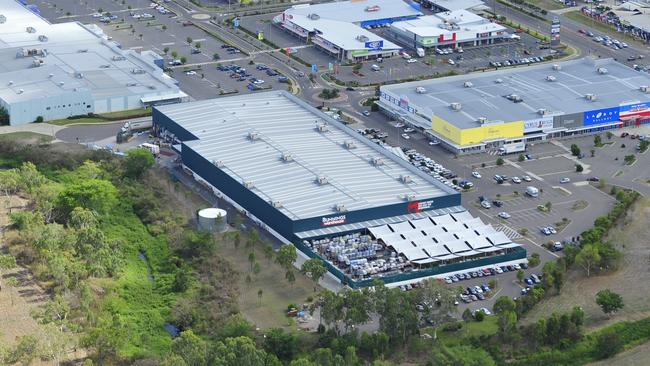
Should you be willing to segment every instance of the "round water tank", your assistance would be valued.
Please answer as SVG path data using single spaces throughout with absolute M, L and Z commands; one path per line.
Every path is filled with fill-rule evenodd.
M 227 213 L 225 210 L 217 208 L 206 208 L 198 211 L 198 224 L 200 229 L 210 231 L 217 231 L 222 232 L 226 230 L 227 226 L 226 217 Z

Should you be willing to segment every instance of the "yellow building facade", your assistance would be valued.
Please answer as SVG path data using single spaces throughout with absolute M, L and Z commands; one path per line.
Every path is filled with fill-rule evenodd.
M 514 121 L 505 123 L 493 124 L 488 124 L 484 126 L 466 129 L 462 129 L 434 115 L 432 118 L 432 130 L 454 143 L 461 146 L 478 144 L 484 141 L 492 140 L 520 138 L 524 135 L 524 121 Z

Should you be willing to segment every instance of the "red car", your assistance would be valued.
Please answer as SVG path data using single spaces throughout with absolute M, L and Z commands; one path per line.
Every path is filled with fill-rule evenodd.
M 586 34 L 586 31 L 582 29 L 579 29 L 578 32 L 582 34 Z

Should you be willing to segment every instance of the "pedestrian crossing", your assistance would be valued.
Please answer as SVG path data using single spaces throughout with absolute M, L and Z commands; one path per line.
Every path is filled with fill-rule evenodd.
M 503 225 L 495 225 L 494 227 L 496 231 L 501 232 L 503 232 L 508 238 L 512 240 L 516 240 L 522 238 L 522 237 L 518 232 L 511 228 Z
M 487 150 L 486 153 L 488 155 L 494 156 L 498 155 L 498 150 L 494 149 L 490 149 L 492 150 Z

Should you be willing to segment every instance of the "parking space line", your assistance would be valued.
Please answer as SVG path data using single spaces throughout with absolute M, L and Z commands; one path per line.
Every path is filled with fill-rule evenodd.
M 175 45 L 175 42 L 165 42 L 167 43 L 163 43 L 160 45 L 165 46 L 170 46 Z

